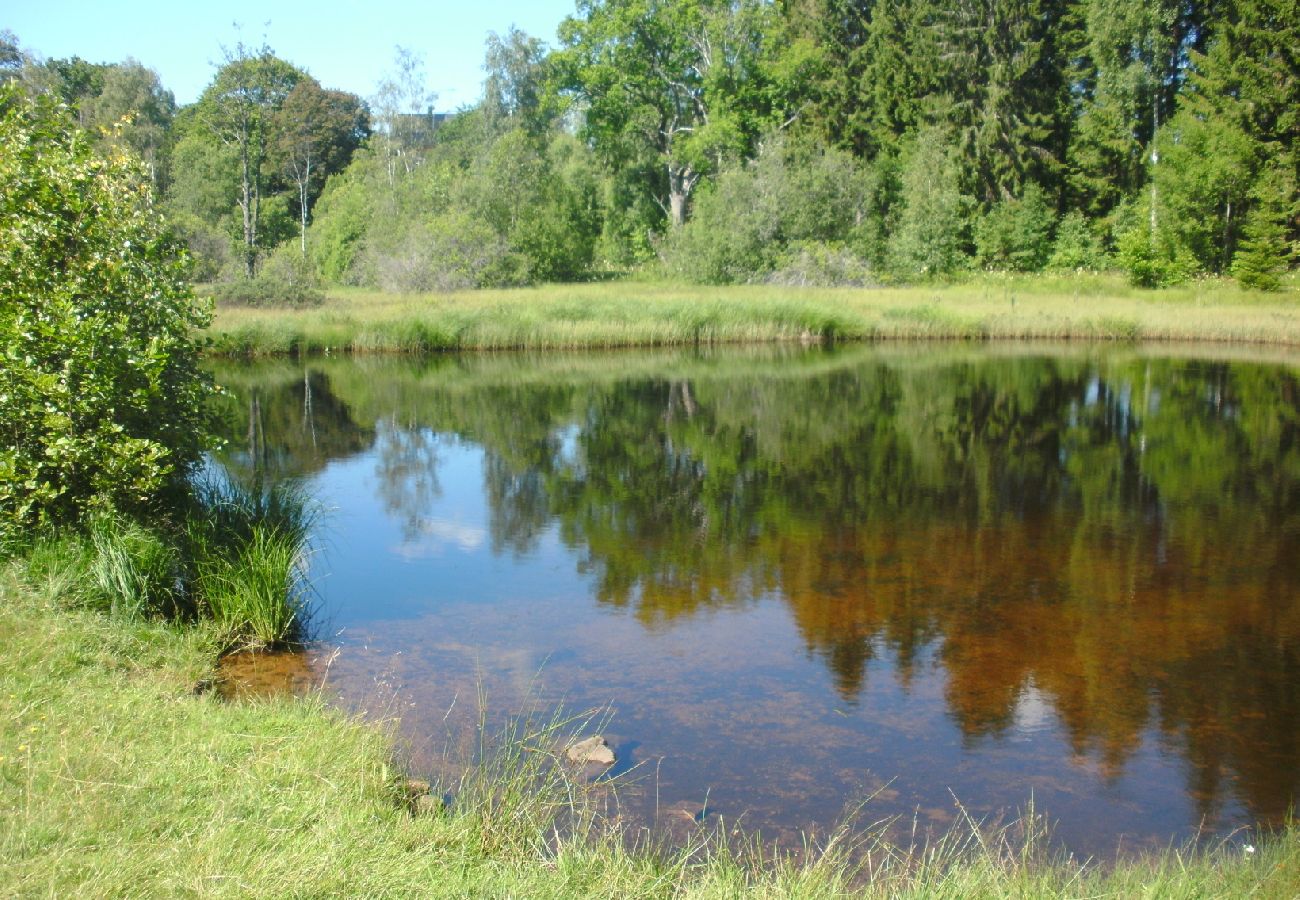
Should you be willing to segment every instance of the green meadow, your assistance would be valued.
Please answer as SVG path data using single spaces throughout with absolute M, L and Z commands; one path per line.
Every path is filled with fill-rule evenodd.
M 961 283 L 891 288 L 706 287 L 656 282 L 626 281 L 426 294 L 393 294 L 357 289 L 333 289 L 321 305 L 300 309 L 218 307 L 210 332 L 212 353 L 235 355 L 335 352 L 412 352 L 493 349 L 573 349 L 753 342 L 903 339 L 1029 339 L 1159 341 L 1207 341 L 1283 345 L 1300 343 L 1300 306 L 1295 285 L 1281 293 L 1250 292 L 1227 280 L 1207 279 L 1159 290 L 1133 289 L 1118 275 L 1072 274 L 1057 276 L 986 275 Z

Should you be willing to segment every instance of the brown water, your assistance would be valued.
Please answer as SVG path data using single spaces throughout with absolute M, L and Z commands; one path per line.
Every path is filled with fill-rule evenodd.
M 1032 801 L 1068 848 L 1093 855 L 1281 820 L 1297 795 L 1300 753 L 1300 360 L 1099 348 L 857 347 L 838 350 L 776 350 L 340 361 L 221 367 L 228 467 L 302 477 L 328 510 L 315 563 L 320 646 L 291 660 L 245 660 L 235 683 L 325 686 L 343 705 L 376 717 L 398 716 L 414 767 L 434 772 L 465 753 L 482 694 L 494 722 L 527 708 L 607 709 L 606 734 L 634 783 L 619 793 L 626 815 L 665 826 L 725 816 L 780 840 L 834 824 L 848 806 L 869 796 L 867 820 L 899 814 L 940 829 L 964 809 L 977 818 L 1011 818 Z

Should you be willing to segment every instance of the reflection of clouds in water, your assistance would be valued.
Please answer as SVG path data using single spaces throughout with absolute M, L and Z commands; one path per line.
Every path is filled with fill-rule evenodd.
M 1021 691 L 1014 713 L 1014 731 L 1023 739 L 1028 736 L 1054 728 L 1055 724 L 1055 712 L 1051 699 L 1043 694 L 1036 686 L 1031 683 Z
M 488 532 L 485 528 L 445 519 L 421 518 L 416 525 L 414 537 L 392 548 L 390 552 L 404 560 L 414 560 L 440 556 L 449 544 L 463 552 L 475 552 L 487 542 Z

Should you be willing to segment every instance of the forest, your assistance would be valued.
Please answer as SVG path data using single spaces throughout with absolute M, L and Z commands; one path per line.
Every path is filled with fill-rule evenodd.
M 957 277 L 971 271 L 1122 270 L 1134 285 L 1156 288 L 1207 275 L 1235 277 L 1246 288 L 1275 289 L 1284 284 L 1300 245 L 1300 8 L 1294 0 L 1152 0 L 961 0 L 580 0 L 551 45 L 511 27 L 486 38 L 482 99 L 453 113 L 436 115 L 419 47 L 399 48 L 373 97 L 329 89 L 268 46 L 229 46 L 198 102 L 180 108 L 154 71 L 133 60 L 111 63 L 42 58 L 11 33 L 0 35 L 0 78 L 61 99 L 96 140 L 140 155 L 171 224 L 190 246 L 196 280 L 211 283 L 219 300 L 256 305 L 311 303 L 322 286 L 355 285 L 401 293 L 600 279 L 636 273 L 691 282 L 864 286 Z

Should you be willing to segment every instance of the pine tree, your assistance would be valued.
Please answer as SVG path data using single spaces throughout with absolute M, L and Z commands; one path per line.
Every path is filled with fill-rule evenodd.
M 1255 190 L 1261 204 L 1280 203 L 1280 209 L 1255 215 L 1256 241 L 1268 227 L 1260 217 L 1281 222 L 1286 238 L 1295 241 L 1300 235 L 1300 123 L 1300 4 L 1295 0 L 1229 0 L 1206 52 L 1191 54 L 1195 70 L 1186 93 L 1186 105 L 1205 121 L 1218 121 L 1241 132 L 1260 147 L 1260 157 L 1282 173 L 1267 173 Z M 1254 253 L 1265 253 L 1258 246 Z M 1248 234 L 1253 226 L 1247 221 Z
M 1295 181 L 1279 166 L 1265 172 L 1252 192 L 1255 204 L 1246 218 L 1244 236 L 1232 263 L 1232 273 L 1243 286 L 1260 290 L 1271 291 L 1279 288 L 1293 254 L 1287 231 L 1289 200 L 1295 196 Z

